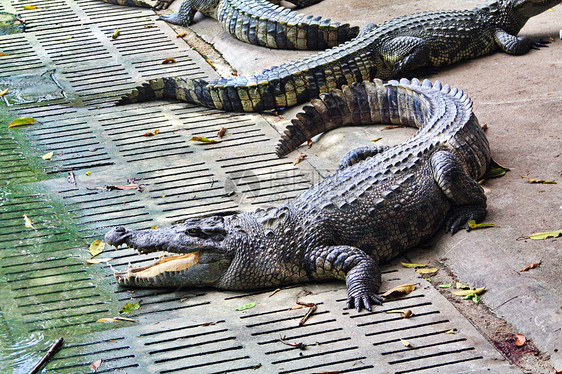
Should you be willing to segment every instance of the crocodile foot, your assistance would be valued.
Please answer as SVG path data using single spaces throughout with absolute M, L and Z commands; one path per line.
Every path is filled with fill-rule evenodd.
M 465 230 L 470 231 L 470 227 L 468 226 L 468 222 L 472 220 L 476 221 L 477 223 L 482 221 L 486 215 L 486 207 L 479 204 L 474 205 L 457 205 L 452 207 L 448 214 L 446 221 L 445 230 L 453 235 L 457 232 L 462 228 L 467 229 Z

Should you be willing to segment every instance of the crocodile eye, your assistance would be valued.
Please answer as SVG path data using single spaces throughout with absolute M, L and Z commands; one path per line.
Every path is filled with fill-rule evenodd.
M 187 233 L 193 235 L 197 235 L 201 234 L 201 230 L 198 228 L 189 228 L 187 231 Z

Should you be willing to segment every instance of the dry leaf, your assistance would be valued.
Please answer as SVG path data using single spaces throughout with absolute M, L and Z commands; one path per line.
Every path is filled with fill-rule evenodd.
M 31 228 L 35 230 L 37 229 L 33 226 L 33 225 L 31 220 L 30 220 L 26 214 L 23 215 L 25 227 Z
M 117 316 L 119 317 L 107 318 L 102 318 L 97 320 L 96 322 L 101 323 L 113 323 L 119 321 L 125 321 L 132 322 L 136 322 L 134 319 L 125 317 L 121 317 Z
M 401 309 L 398 309 L 394 310 L 390 310 L 385 312 L 388 313 L 400 313 L 403 318 L 408 318 L 413 315 L 413 312 L 409 309 L 405 310 Z
M 529 270 L 538 267 L 542 262 L 543 261 L 539 261 L 528 265 L 520 270 L 520 272 L 528 271 Z
M 24 126 L 33 124 L 37 121 L 32 117 L 21 117 L 15 119 L 10 123 L 8 127 L 10 128 L 20 126 Z
M 438 268 L 419 268 L 421 269 L 416 269 L 416 273 L 417 272 L 421 274 L 434 273 L 438 271 L 440 269 Z
M 547 232 L 539 232 L 529 235 L 529 238 L 535 240 L 542 240 L 550 238 L 556 238 L 562 236 L 562 229 L 560 230 L 553 231 Z
M 521 175 L 521 178 L 525 178 L 528 179 L 528 183 L 533 184 L 557 184 L 557 182 L 553 180 L 545 180 L 533 178 L 526 176 Z
M 205 137 L 196 136 L 194 136 L 190 139 L 188 140 L 193 141 L 205 143 L 219 143 L 222 141 L 220 140 L 209 139 Z
M 307 143 L 308 148 L 311 148 L 313 144 L 312 140 L 310 139 L 308 139 L 306 143 Z
M 9 54 L 2 52 L 0 52 L 0 56 L 8 56 Z
M 92 256 L 92 258 L 102 253 L 105 248 L 105 242 L 102 241 L 98 239 L 95 239 L 90 245 L 89 249 Z
M 29 10 L 38 9 L 39 7 L 32 5 L 25 5 L 24 7 L 23 5 L 23 10 Z
M 470 289 L 470 286 L 467 285 L 460 282 L 456 282 L 455 287 L 457 289 Z
M 378 137 L 370 140 L 373 142 L 376 142 L 382 139 L 382 137 Z
M 411 347 L 411 344 L 408 340 L 404 339 L 400 339 L 400 342 L 406 347 Z
M 116 39 L 120 34 L 120 33 L 119 29 L 116 29 L 112 35 L 112 39 Z
M 176 60 L 173 58 L 167 58 L 163 60 L 162 64 L 167 64 L 176 63 Z
M 112 259 L 110 258 L 100 258 L 98 259 L 89 259 L 86 261 L 88 264 L 92 264 L 105 263 L 110 261 Z
M 472 294 L 477 295 L 481 294 L 486 288 L 487 287 L 482 287 L 480 288 L 464 290 L 456 290 L 458 291 L 448 290 L 453 294 L 459 296 L 467 296 Z
M 427 266 L 428 264 L 429 263 L 424 264 L 410 263 L 401 262 L 402 266 L 406 267 L 407 268 L 422 268 Z
M 225 134 L 227 130 L 225 127 L 223 127 L 218 131 L 217 136 L 220 138 L 222 138 Z
M 526 340 L 525 336 L 521 334 L 516 334 L 515 341 L 515 345 L 519 347 L 523 346 L 525 344 Z
M 159 132 L 159 130 L 157 129 L 152 132 L 147 132 L 142 135 L 144 136 L 153 136 L 158 134 Z
M 90 366 L 93 371 L 96 372 L 100 368 L 102 361 L 101 359 L 94 361 Z
M 182 37 L 186 35 L 186 32 L 182 32 L 180 33 L 179 33 L 175 36 L 178 38 Z
M 42 157 L 43 160 L 49 160 L 53 157 L 54 153 L 55 152 L 51 152 L 44 154 Z
M 474 220 L 470 220 L 468 223 L 468 227 L 471 229 L 479 229 L 492 227 L 496 227 L 496 225 L 491 223 L 476 223 L 476 221 Z
M 482 127 L 483 131 L 487 131 L 488 127 L 488 125 L 487 124 L 483 124 Z
M 445 332 L 447 334 L 455 334 L 457 333 L 457 329 L 453 328 L 454 329 L 451 329 Z
M 307 156 L 306 154 L 300 154 L 295 161 L 294 164 L 295 165 L 299 164 L 300 162 L 304 160 Z
M 415 290 L 416 286 L 415 284 L 404 284 L 397 286 L 387 291 L 381 295 L 382 297 L 401 296 L 406 295 L 410 293 L 414 290 Z
M 8 93 L 9 89 L 10 88 L 6 88 L 6 89 L 0 92 L 0 97 L 2 97 L 6 94 Z

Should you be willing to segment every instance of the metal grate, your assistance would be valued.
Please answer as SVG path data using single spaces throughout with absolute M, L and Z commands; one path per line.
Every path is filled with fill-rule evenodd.
M 55 79 L 63 89 L 66 97 L 9 106 L 11 113 L 35 118 L 40 123 L 26 128 L 0 129 L 0 196 L 0 277 L 2 281 L 1 316 L 11 323 L 0 333 L 0 344 L 11 346 L 2 340 L 4 335 L 16 340 L 27 335 L 37 339 L 25 349 L 21 361 L 2 363 L 24 373 L 44 352 L 50 339 L 64 334 L 66 346 L 48 365 L 49 372 L 64 373 L 85 372 L 93 361 L 103 359 L 99 372 L 211 373 L 238 372 L 318 373 L 325 372 L 381 372 L 398 373 L 461 372 L 484 366 L 493 372 L 516 372 L 440 294 L 407 270 L 390 265 L 383 275 L 385 287 L 407 282 L 418 283 L 422 286 L 407 298 L 389 302 L 372 313 L 357 314 L 345 308 L 345 288 L 342 282 L 306 285 L 312 293 L 299 299 L 318 304 L 318 309 L 302 327 L 298 325 L 307 309 L 293 309 L 303 286 L 289 287 L 271 296 L 272 290 L 247 293 L 221 292 L 206 289 L 172 290 L 130 290 L 118 288 L 111 274 L 128 266 L 146 263 L 159 255 L 141 256 L 132 250 L 105 249 L 103 256 L 112 258 L 109 264 L 86 265 L 88 243 L 118 224 L 140 229 L 167 225 L 198 214 L 250 209 L 269 204 L 279 204 L 307 189 L 319 174 L 295 167 L 289 159 L 278 159 L 272 151 L 278 135 L 260 115 L 230 114 L 180 103 L 152 103 L 114 107 L 115 99 L 146 79 L 166 75 L 196 77 L 216 76 L 206 63 L 149 10 L 112 6 L 96 0 L 20 0 L 4 5 L 7 11 L 21 14 L 31 26 L 27 33 L 0 37 L 0 49 L 9 55 L 1 56 L 0 79 L 54 71 Z M 140 301 L 142 308 L 132 315 L 136 322 L 96 323 L 99 318 L 115 316 L 128 301 Z M 229 129 L 220 144 L 200 145 L 188 141 L 193 135 L 214 138 L 221 127 Z M 103 186 L 124 185 L 129 178 L 142 185 L 142 191 L 106 189 Z M 410 307 L 416 316 L 407 320 L 384 311 Z M 256 300 L 257 307 L 238 313 L 234 308 Z M 303 350 L 283 344 L 279 338 L 291 343 L 302 342 L 309 346 Z M 31 219 L 35 228 L 24 227 L 23 214 Z M 410 340 L 412 348 L 405 348 L 400 339 Z M 23 5 L 37 5 L 37 10 L 23 10 Z M 41 158 L 47 152 L 55 153 L 49 161 Z M 161 64 L 168 56 L 177 62 Z M 445 334 L 454 327 L 458 334 Z M 119 28 L 119 38 L 110 37 Z M 156 136 L 144 135 L 158 129 Z

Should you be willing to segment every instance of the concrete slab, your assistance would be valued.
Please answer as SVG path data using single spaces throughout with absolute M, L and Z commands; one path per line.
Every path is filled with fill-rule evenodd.
M 551 40 L 550 47 L 518 57 L 498 53 L 448 68 L 430 77 L 463 89 L 474 100 L 474 109 L 482 124 L 488 124 L 488 135 L 495 160 L 511 169 L 505 177 L 484 183 L 489 204 L 487 221 L 497 224 L 495 228 L 448 236 L 439 236 L 434 249 L 414 254 L 416 260 L 445 264 L 457 277 L 474 286 L 486 286 L 488 290 L 482 301 L 500 317 L 504 318 L 529 339 L 543 352 L 550 355 L 552 364 L 560 371 L 562 367 L 561 312 L 562 296 L 560 239 L 537 241 L 522 238 L 534 232 L 558 230 L 562 221 L 561 184 L 530 184 L 523 176 L 561 181 L 562 92 L 561 85 L 562 42 L 558 36 L 562 22 L 562 8 L 558 6 L 528 21 L 521 34 Z M 418 1 L 376 1 L 350 0 L 343 4 L 335 0 L 326 0 L 300 11 L 362 26 L 369 22 L 379 23 L 402 14 L 428 10 L 472 8 L 481 1 L 422 2 Z M 282 51 L 257 48 L 234 39 L 223 31 L 214 19 L 198 18 L 192 29 L 214 46 L 240 74 L 247 74 L 314 53 L 308 52 Z M 323 175 L 333 171 L 340 158 L 351 148 L 369 143 L 369 139 L 382 136 L 381 142 L 392 144 L 402 141 L 413 132 L 409 128 L 383 131 L 379 128 L 351 128 L 324 135 L 310 150 L 303 148 L 311 165 Z M 294 108 L 281 113 L 282 117 L 266 116 L 267 120 L 280 131 L 300 108 Z M 543 261 L 539 267 L 523 273 L 519 269 L 538 261 Z

